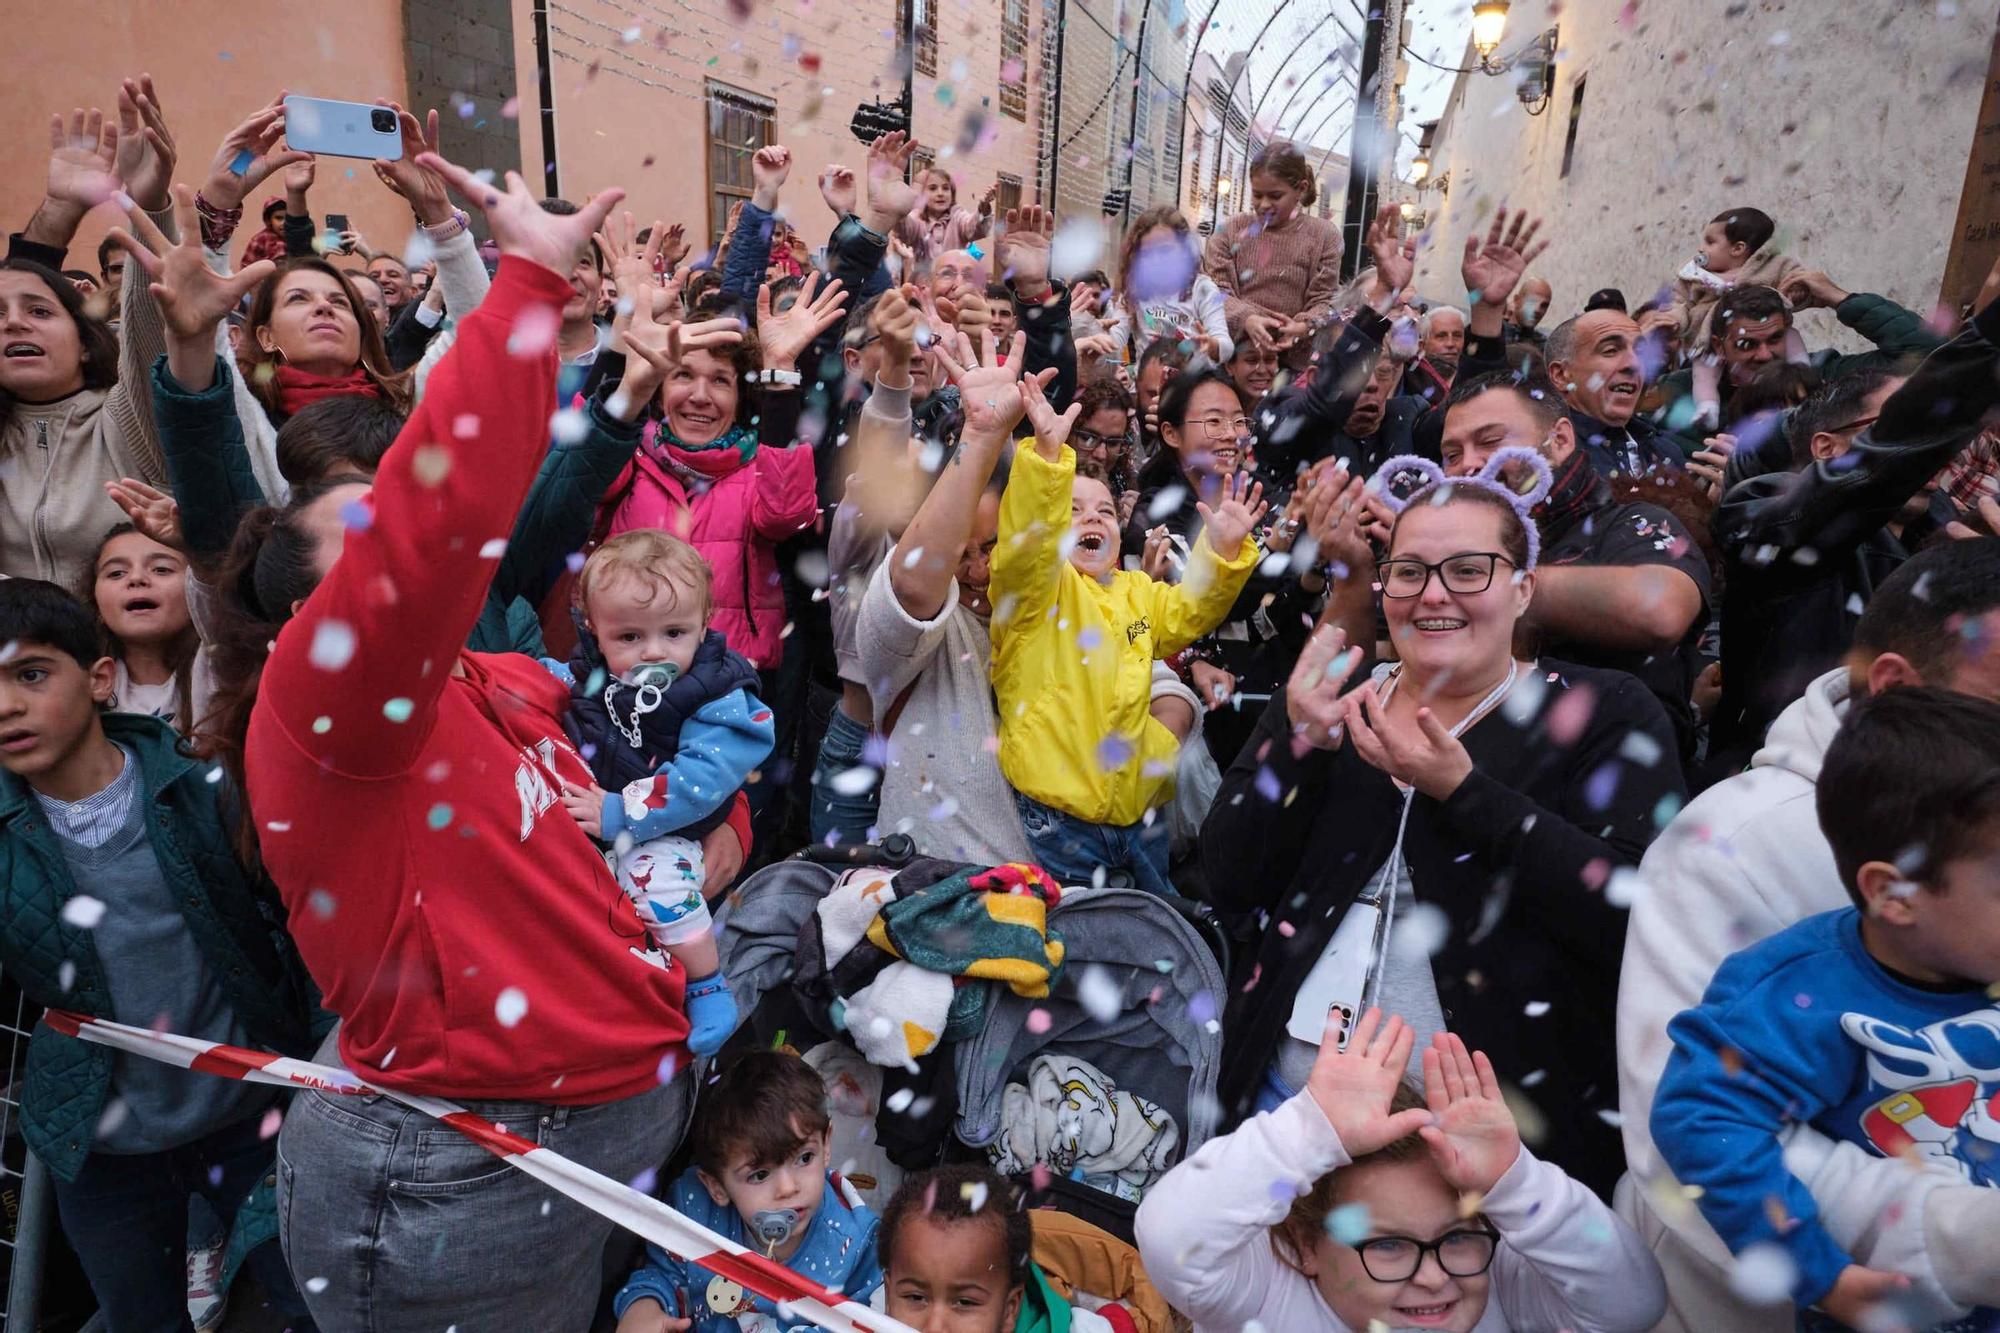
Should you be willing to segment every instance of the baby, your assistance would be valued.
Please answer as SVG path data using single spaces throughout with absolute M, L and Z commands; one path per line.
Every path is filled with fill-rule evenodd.
M 1719 213 L 1705 225 L 1700 252 L 1676 274 L 1668 310 L 1682 346 L 1691 354 L 1705 349 L 1711 340 L 1710 319 L 1721 294 L 1734 286 L 1746 284 L 1778 287 L 1783 278 L 1801 266 L 1795 259 L 1765 248 L 1775 233 L 1776 223 L 1762 210 L 1738 206 Z
M 704 1089 L 691 1133 L 694 1165 L 673 1183 L 667 1202 L 704 1226 L 854 1300 L 867 1304 L 881 1283 L 876 1253 L 876 1218 L 827 1169 L 830 1120 L 820 1074 L 790 1051 L 760 1050 L 737 1057 Z M 614 1300 L 618 1333 L 734 1333 L 750 1327 L 792 1329 L 813 1326 L 736 1284 L 649 1244 L 647 1261 L 632 1274 Z
M 727 649 L 722 634 L 707 627 L 713 608 L 710 567 L 689 543 L 656 529 L 633 529 L 609 539 L 588 558 L 577 583 L 585 622 L 576 654 L 568 665 L 542 660 L 573 692 L 564 727 L 593 771 L 592 786 L 568 785 L 563 804 L 587 834 L 611 846 L 610 861 L 656 947 L 687 969 L 688 1046 L 698 1055 L 714 1054 L 735 1028 L 736 1008 L 720 966 L 706 901 L 701 838 L 724 822 L 733 797 L 773 747 L 772 714 L 754 695 L 760 676 L 747 660 Z

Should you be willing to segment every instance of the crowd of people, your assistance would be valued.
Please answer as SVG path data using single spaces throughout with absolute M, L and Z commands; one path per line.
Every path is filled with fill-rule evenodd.
M 287 145 L 282 99 L 252 111 L 202 165 L 147 75 L 50 124 L 47 193 L 0 265 L 0 980 L 34 1006 L 334 1065 L 395 1094 L 439 1098 L 671 1206 L 813 1282 L 924 1331 L 1550 1329 L 2000 1328 L 2000 433 L 2000 268 L 1967 311 L 1914 312 L 1779 253 L 1773 218 L 1734 202 L 1705 226 L 1698 259 L 1638 300 L 1550 265 L 1542 221 L 1504 207 L 1464 242 L 1458 290 L 1419 291 L 1416 236 L 1385 208 L 1348 264 L 1302 153 L 1276 141 L 1250 164 L 1249 208 L 1202 237 L 1173 206 L 1139 211 L 1090 272 L 1058 272 L 1057 218 L 934 166 L 898 131 L 818 177 L 828 219 L 783 215 L 790 150 L 757 151 L 753 192 L 707 251 L 679 224 L 632 217 L 615 185 L 572 203 L 440 156 L 438 120 L 394 107 L 404 152 L 374 173 L 414 214 L 401 255 L 312 220 L 316 159 Z M 272 1089 L 93 1046 L 44 1022 L 10 1075 L 26 1146 L 50 1171 L 61 1230 L 112 1333 L 218 1327 L 237 1272 L 296 1329 L 775 1330 L 811 1321 L 549 1189 L 399 1096 Z M 847 1155 L 852 1077 L 768 1034 L 741 996 L 728 923 L 798 857 L 850 867 L 819 917 L 826 973 L 865 936 L 935 998 L 954 1042 L 1000 992 L 1048 998 L 1062 971 L 1061 905 L 1124 889 L 1204 929 L 1225 994 L 1138 993 L 1220 1040 L 1212 1094 L 1177 1127 L 1123 1093 L 1117 1123 L 1163 1159 L 1118 1178 L 1123 1214 L 1030 1207 L 1069 1166 L 1046 1150 L 1015 1172 L 944 1130 L 881 1182 Z M 938 1033 L 862 1031 L 848 1033 L 872 1063 L 916 1070 Z M 951 911 L 977 901 L 922 949 L 895 908 L 842 925 L 863 897 Z M 1798 313 L 1826 308 L 1868 351 L 1808 348 Z M 69 249 L 94 208 L 123 214 L 89 273 Z M 1091 1067 L 1042 1108 L 1073 1131 Z M 915 889 L 852 876 L 935 863 Z M 903 1090 L 878 1117 L 932 1114 Z

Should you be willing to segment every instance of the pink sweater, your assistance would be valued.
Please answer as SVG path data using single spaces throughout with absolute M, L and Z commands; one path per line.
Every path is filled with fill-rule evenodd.
M 1234 215 L 1208 239 L 1203 256 L 1203 271 L 1225 295 L 1224 310 L 1231 329 L 1241 329 L 1243 318 L 1257 310 L 1310 322 L 1327 314 L 1340 287 L 1339 268 L 1343 245 L 1337 224 L 1300 212 L 1278 227 L 1265 227 L 1256 213 Z

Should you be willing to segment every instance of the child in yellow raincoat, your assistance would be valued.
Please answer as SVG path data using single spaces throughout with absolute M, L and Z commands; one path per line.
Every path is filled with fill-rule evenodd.
M 1222 622 L 1261 555 L 1250 534 L 1265 510 L 1260 487 L 1245 474 L 1226 481 L 1214 507 L 1199 507 L 1207 531 L 1194 545 L 1183 581 L 1172 585 L 1120 567 L 1120 514 L 1104 478 L 1082 470 L 1066 440 L 1080 409 L 1057 415 L 1031 375 L 1021 383 L 1036 434 L 1018 448 L 1003 498 L 989 586 L 993 610 L 992 678 L 999 708 L 999 766 L 1014 790 L 1029 844 L 1041 866 L 1066 883 L 1089 883 L 1096 867 L 1128 869 L 1143 888 L 1169 895 L 1166 822 L 1146 818 L 1171 796 L 1178 738 L 1150 712 L 1153 662 L 1175 654 Z

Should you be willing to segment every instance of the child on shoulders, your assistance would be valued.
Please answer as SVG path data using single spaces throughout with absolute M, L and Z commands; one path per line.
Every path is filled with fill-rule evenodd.
M 1797 260 L 1766 247 L 1776 232 L 1776 225 L 1767 213 L 1751 207 L 1734 207 L 1717 214 L 1704 228 L 1700 252 L 1675 275 L 1667 314 L 1671 315 L 1681 346 L 1690 357 L 1709 346 L 1713 311 L 1727 289 L 1744 284 L 1778 287 L 1783 278 L 1801 267 Z
M 732 799 L 773 747 L 772 714 L 755 696 L 759 673 L 708 626 L 713 609 L 710 568 L 691 544 L 657 529 L 632 529 L 607 540 L 587 560 L 577 583 L 585 624 L 570 664 L 543 661 L 572 691 L 564 728 L 591 769 L 594 783 L 567 787 L 563 804 L 587 834 L 609 845 L 618 881 L 636 904 L 654 945 L 686 968 L 689 1047 L 698 1055 L 714 1054 L 734 1029 L 737 1011 L 722 973 L 705 897 L 702 837 L 725 820 Z

